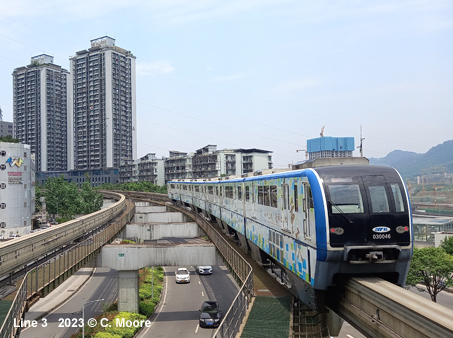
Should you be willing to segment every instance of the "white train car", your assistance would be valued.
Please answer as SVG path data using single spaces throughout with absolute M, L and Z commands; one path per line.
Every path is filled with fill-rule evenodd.
M 207 181 L 176 181 L 167 183 L 169 198 L 203 213 L 220 224 L 224 230 L 237 239 L 243 248 L 262 264 L 273 262 L 281 268 L 294 293 L 305 303 L 315 309 L 323 309 L 325 291 L 335 284 L 336 278 L 345 275 L 368 275 L 379 276 L 399 285 L 404 285 L 412 252 L 412 223 L 408 195 L 401 177 L 394 168 L 378 166 L 348 165 L 311 168 L 250 177 Z

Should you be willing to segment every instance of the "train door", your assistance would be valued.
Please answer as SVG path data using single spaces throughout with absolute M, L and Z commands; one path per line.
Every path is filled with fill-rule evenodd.
M 303 191 L 303 207 L 304 217 L 303 226 L 304 238 L 311 241 L 312 229 L 315 229 L 315 222 L 314 209 L 313 198 L 311 188 L 308 183 L 304 183 L 302 187 Z M 297 185 L 295 185 L 295 194 L 297 194 Z
M 289 225 L 288 226 L 290 215 L 290 210 L 291 206 L 290 202 L 289 193 L 290 193 L 288 184 L 283 183 L 282 186 L 282 222 L 281 226 L 284 231 L 288 231 Z
M 255 219 L 257 218 L 256 216 L 255 203 L 257 202 L 256 193 L 256 186 L 255 182 L 252 182 L 251 191 L 251 218 Z
M 242 204 L 241 202 L 242 208 L 242 214 L 244 218 L 244 220 L 247 216 L 246 211 L 246 200 L 247 196 L 246 189 L 244 182 L 241 182 L 240 185 L 242 193 Z

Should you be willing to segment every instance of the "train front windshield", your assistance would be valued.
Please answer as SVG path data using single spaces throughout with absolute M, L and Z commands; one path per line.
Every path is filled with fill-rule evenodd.
M 323 177 L 329 220 L 330 243 L 332 247 L 372 245 L 395 245 L 404 246 L 410 244 L 410 218 L 408 205 L 404 192 L 404 187 L 396 171 L 386 171 L 379 175 L 369 175 L 356 173 L 348 177 L 329 176 Z

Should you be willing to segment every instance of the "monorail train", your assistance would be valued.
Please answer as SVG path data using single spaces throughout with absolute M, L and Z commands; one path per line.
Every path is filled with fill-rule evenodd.
M 171 200 L 191 207 L 216 221 L 227 232 L 238 240 L 243 248 L 263 265 L 271 261 L 283 268 L 294 292 L 304 303 L 317 310 L 323 309 L 325 292 L 329 287 L 335 285 L 337 277 L 345 275 L 378 276 L 404 287 L 412 253 L 412 221 L 408 194 L 400 174 L 392 167 L 365 165 L 335 165 L 282 172 L 271 174 L 230 179 L 172 181 L 168 183 L 168 193 Z

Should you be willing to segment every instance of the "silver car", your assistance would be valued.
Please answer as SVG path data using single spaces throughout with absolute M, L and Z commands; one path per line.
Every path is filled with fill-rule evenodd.
M 190 283 L 190 275 L 189 271 L 185 268 L 178 268 L 175 274 L 176 274 L 176 283 Z

